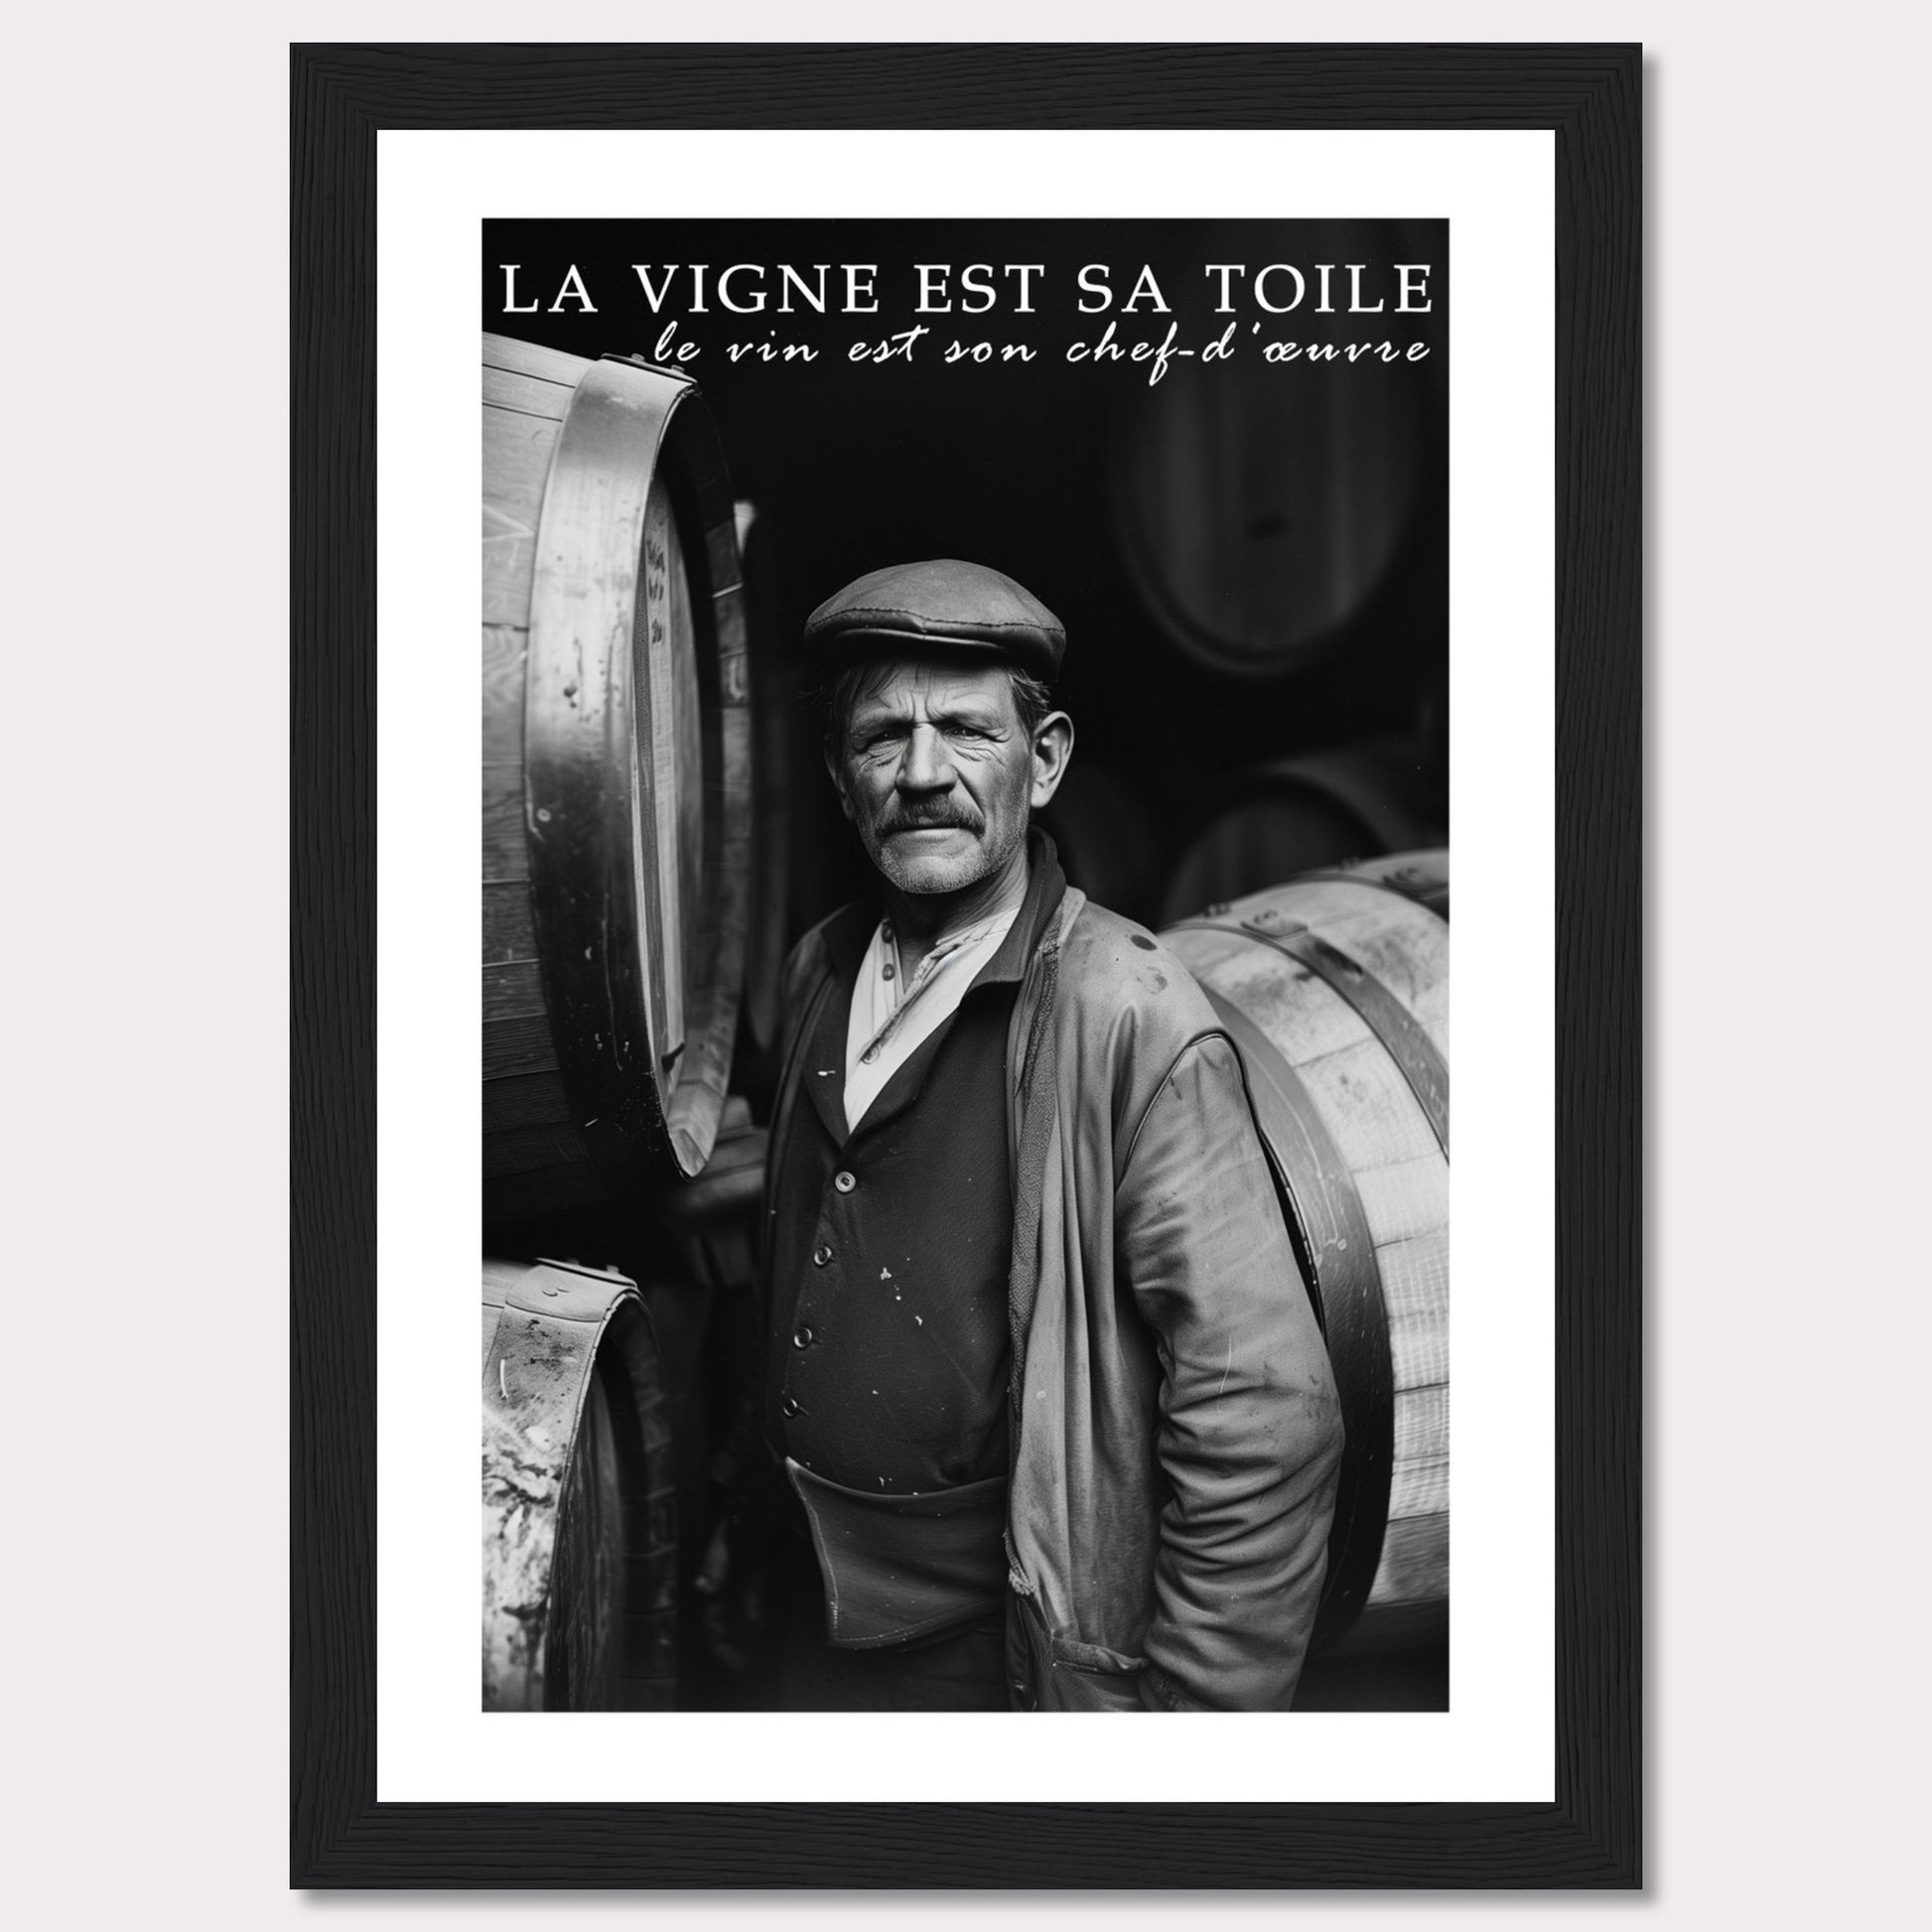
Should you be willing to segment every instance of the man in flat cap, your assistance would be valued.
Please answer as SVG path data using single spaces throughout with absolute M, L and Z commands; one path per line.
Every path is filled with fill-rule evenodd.
M 1074 728 L 1048 695 L 1066 640 L 1050 611 L 997 570 L 946 559 L 875 571 L 821 604 L 805 633 L 829 687 L 826 765 L 880 882 L 879 898 L 839 910 L 803 937 L 786 969 L 788 1031 L 767 1173 L 765 1442 L 784 1478 L 793 1575 L 807 1614 L 792 1620 L 785 1702 L 814 1709 L 1282 1709 L 1292 1700 L 1322 1579 L 1341 1436 L 1335 1389 L 1232 1045 L 1186 970 L 1147 932 L 1068 888 L 1049 841 L 1029 824 L 1066 772 Z

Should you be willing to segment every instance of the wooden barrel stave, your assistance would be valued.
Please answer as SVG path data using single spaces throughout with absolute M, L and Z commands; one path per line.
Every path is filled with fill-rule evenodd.
M 483 621 L 484 626 L 526 631 L 543 491 L 562 425 L 561 409 L 553 416 L 531 414 L 500 401 L 492 392 L 492 378 L 501 373 L 485 364 L 483 372 L 483 462 L 487 493 L 483 504 L 482 537 Z
M 1372 881 L 1341 877 L 1301 881 L 1221 906 L 1163 934 L 1222 1011 L 1249 1066 L 1251 1090 L 1296 1206 L 1298 1240 L 1323 1308 L 1350 1435 L 1319 1640 L 1326 1645 L 1447 1607 L 1449 1511 L 1448 1188 L 1447 1121 L 1448 924 L 1425 904 Z M 1396 1020 L 1424 1035 L 1444 1060 L 1440 1106 L 1432 1110 L 1384 1036 Z M 1312 1114 L 1316 1144 L 1296 1140 L 1295 1108 Z M 1320 946 L 1323 973 L 1283 948 Z M 1350 1227 L 1370 1247 L 1370 1270 L 1350 1251 Z M 1351 981 L 1354 974 L 1375 981 L 1374 1000 Z
M 545 1017 L 538 962 L 532 958 L 504 960 L 484 967 L 482 1017 L 487 1025 Z M 485 1048 L 487 1052 L 490 1035 L 485 1034 Z
M 526 890 L 521 881 L 500 881 L 484 885 L 483 899 L 483 941 L 484 966 L 502 966 L 524 961 L 535 964 L 535 931 Z
M 557 1126 L 569 1107 L 568 1089 L 562 1075 L 552 1068 L 505 1075 L 497 1079 L 492 1090 L 492 1126 L 499 1132 L 513 1128 L 548 1128 Z
M 1446 1224 L 1448 1215 L 1447 1171 L 1434 1145 L 1427 1152 L 1408 1161 L 1395 1162 L 1354 1174 L 1354 1181 L 1372 1221 L 1391 1240 L 1412 1239 Z
M 1448 920 L 1449 916 L 1449 884 L 1447 853 L 1443 851 L 1394 852 L 1372 858 L 1351 860 L 1329 872 L 1305 875 L 1300 883 L 1309 883 L 1311 879 L 1336 878 L 1372 884 L 1426 905 Z
M 1376 1255 L 1389 1321 L 1390 1341 L 1397 1389 L 1448 1385 L 1448 1339 L 1438 1315 L 1447 1294 L 1448 1244 L 1444 1226 L 1405 1239 L 1377 1242 Z
M 585 1164 L 589 1150 L 570 1124 L 568 1098 L 558 1093 L 550 1121 L 534 1135 L 509 1079 L 554 1070 L 558 1061 L 543 993 L 529 889 L 524 792 L 524 703 L 530 595 L 544 486 L 575 377 L 546 382 L 520 370 L 492 366 L 486 342 L 483 380 L 483 448 L 485 490 L 483 508 L 482 723 L 483 1169 L 485 1182 L 529 1170 Z

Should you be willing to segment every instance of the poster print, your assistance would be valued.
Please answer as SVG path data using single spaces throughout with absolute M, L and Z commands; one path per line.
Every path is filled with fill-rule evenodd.
M 1639 69 L 1634 48 L 775 49 L 720 64 L 706 50 L 530 48 L 297 51 L 295 643 L 301 854 L 326 892 L 304 901 L 297 935 L 328 971 L 298 980 L 299 1109 L 294 1684 L 296 1871 L 303 1883 L 957 1884 L 1618 1884 L 1637 1871 L 1635 1052 Z M 558 1750 L 503 1750 L 516 1728 L 478 1700 L 477 1392 L 467 1330 L 483 1202 L 476 965 L 476 536 L 482 466 L 476 363 L 483 223 L 505 216 L 657 216 L 1125 217 L 1208 210 L 1268 219 L 1431 214 L 1453 238 L 1450 636 L 1460 1054 L 1451 1710 L 1183 1720 L 1211 1748 L 1178 1750 L 1175 1725 L 812 1718 L 701 1710 L 544 1719 Z M 987 130 L 989 73 L 1057 88 L 1033 126 Z M 877 131 L 880 77 L 902 83 L 906 128 Z M 879 1750 L 889 1726 L 933 1748 Z M 574 126 L 550 126 L 567 78 Z
M 751 1473 L 785 1449 L 786 1350 L 824 1360 L 826 1320 L 771 1275 L 763 1182 L 787 1080 L 786 952 L 843 903 L 878 901 L 878 877 L 826 767 L 825 669 L 805 645 L 813 613 L 872 572 L 958 559 L 1017 584 L 1064 628 L 1050 702 L 1071 721 L 1072 755 L 1036 819 L 1068 884 L 1181 962 L 1234 1044 L 1302 1293 L 1316 1314 L 1345 1429 L 1313 1586 L 1243 1624 L 1290 1660 L 1271 1676 L 1175 1678 L 1180 1707 L 1436 1712 L 1449 1708 L 1448 1048 L 1449 229 L 1447 220 L 682 220 L 483 222 L 483 782 L 484 1708 L 944 1710 L 957 1689 L 921 1625 L 902 1682 L 878 1692 L 883 1643 L 848 1657 L 822 1643 L 827 1598 L 853 1587 L 799 1483 L 760 1504 Z M 868 1345 L 915 1412 L 897 1433 L 927 1446 L 945 1393 L 891 1337 L 946 1333 L 945 1291 L 901 1272 Z M 1043 1662 L 1132 1709 L 1161 1666 L 1074 1635 Z M 979 1708 L 1037 1699 L 987 1631 Z M 879 1478 L 897 1515 L 883 1549 L 897 1563 L 919 1480 L 916 1460 Z M 1211 1653 L 1219 1611 L 1197 1599 L 1175 1614 L 1174 1656 Z M 570 599 L 601 615 L 561 653 Z M 1150 1485 L 1158 1525 L 1186 1464 Z

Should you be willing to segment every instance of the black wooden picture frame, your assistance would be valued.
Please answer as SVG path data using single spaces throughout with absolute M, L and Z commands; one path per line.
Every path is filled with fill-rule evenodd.
M 314 1887 L 1633 1887 L 1640 1883 L 1640 49 L 1634 45 L 299 46 L 292 49 L 292 861 L 291 1884 Z M 379 1804 L 375 1798 L 375 133 L 488 127 L 1079 127 L 1551 129 L 1556 136 L 1556 1762 L 1554 1803 L 1106 1804 Z

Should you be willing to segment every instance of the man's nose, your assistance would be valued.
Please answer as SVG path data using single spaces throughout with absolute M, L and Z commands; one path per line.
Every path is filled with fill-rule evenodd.
M 949 788 L 954 777 L 943 735 L 929 725 L 917 725 L 911 732 L 897 776 L 897 788 L 902 791 L 925 792 Z

